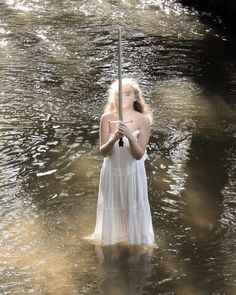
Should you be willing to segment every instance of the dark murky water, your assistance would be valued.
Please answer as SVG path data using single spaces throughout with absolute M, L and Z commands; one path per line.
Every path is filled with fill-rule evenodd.
M 232 295 L 236 293 L 235 220 L 236 215 L 235 188 L 236 147 L 235 104 L 236 87 L 235 56 L 235 44 L 220 22 L 198 16 L 196 12 L 185 8 L 174 1 L 155 0 L 103 1 L 74 1 L 6 0 L 0 2 L 0 77 L 1 81 L 0 138 L 1 167 L 0 172 L 0 235 L 0 284 L 1 294 L 172 294 L 185 295 L 226 294 Z M 99 173 L 103 157 L 98 155 L 98 130 L 99 118 L 106 100 L 106 91 L 109 85 L 117 76 L 117 25 L 123 26 L 124 73 L 138 79 L 153 110 L 155 117 L 147 164 L 150 200 L 158 248 L 147 256 L 138 250 L 127 259 L 112 261 L 107 250 L 86 244 L 81 238 L 91 233 L 94 225 Z

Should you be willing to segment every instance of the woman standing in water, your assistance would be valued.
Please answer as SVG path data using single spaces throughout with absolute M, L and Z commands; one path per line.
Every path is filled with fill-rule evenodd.
M 101 169 L 99 189 L 97 209 L 97 216 L 95 229 L 91 237 L 94 241 L 98 242 L 102 245 L 112 245 L 118 243 L 132 245 L 154 245 L 154 235 L 150 209 L 148 198 L 146 173 L 144 164 L 146 157 L 146 147 L 149 140 L 152 117 L 148 106 L 143 99 L 140 87 L 136 81 L 129 78 L 122 79 L 122 96 L 123 122 L 118 122 L 118 81 L 114 82 L 109 89 L 109 99 L 104 113 L 101 118 L 100 125 L 100 152 L 105 158 Z M 124 147 L 119 147 L 118 142 L 121 137 L 123 137 Z

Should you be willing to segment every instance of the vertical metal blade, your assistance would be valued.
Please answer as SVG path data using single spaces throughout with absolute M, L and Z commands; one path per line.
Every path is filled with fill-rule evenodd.
M 121 38 L 122 38 L 121 33 L 121 29 L 119 26 L 118 31 L 118 71 L 119 89 L 119 120 L 122 121 L 123 121 L 122 104 L 122 55 Z

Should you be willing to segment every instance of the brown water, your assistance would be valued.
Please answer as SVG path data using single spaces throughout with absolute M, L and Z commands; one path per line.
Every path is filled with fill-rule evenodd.
M 103 0 L 74 1 L 6 0 L 0 2 L 0 98 L 1 102 L 0 117 L 0 196 L 0 286 L 1 294 L 43 294 L 47 295 L 72 294 L 156 294 L 200 295 L 211 294 L 236 294 L 235 177 L 236 158 L 235 97 L 236 93 L 235 44 L 221 23 L 209 17 L 200 17 L 195 11 L 185 8 L 174 1 L 154 0 L 107 1 Z M 117 76 L 117 28 L 120 24 L 123 30 L 124 73 L 138 79 L 153 110 L 155 118 L 146 165 L 147 169 L 150 201 L 158 249 L 154 249 L 153 253 L 143 253 L 141 249 L 136 249 L 131 255 L 125 254 L 119 259 L 113 260 L 109 251 L 86 243 L 82 238 L 90 233 L 94 226 L 99 174 L 102 158 L 98 153 L 98 131 L 99 119 L 106 100 L 106 92 L 109 85 Z

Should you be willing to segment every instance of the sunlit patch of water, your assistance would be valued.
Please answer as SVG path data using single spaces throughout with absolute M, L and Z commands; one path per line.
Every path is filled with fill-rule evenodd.
M 1 232 L 2 237 L 1 241 L 1 265 L 4 265 L 4 274 L 7 281 L 1 285 L 1 290 L 7 293 L 10 287 L 12 294 L 17 294 L 26 290 L 29 292 L 48 292 L 51 294 L 62 294 L 65 292 L 77 292 L 78 286 L 77 280 L 75 274 L 88 271 L 89 263 L 88 259 L 78 259 L 78 256 L 83 247 L 78 240 L 75 230 L 77 225 L 84 221 L 81 215 L 79 220 L 71 216 L 72 220 L 68 220 L 68 224 L 75 225 L 70 229 L 62 230 L 58 237 L 53 231 L 51 237 L 48 233 L 49 229 L 47 224 L 40 214 L 27 210 L 29 212 L 18 212 L 11 222 L 6 223 Z M 59 218 L 57 224 L 57 230 L 59 230 Z M 93 261 L 92 256 L 89 260 Z

